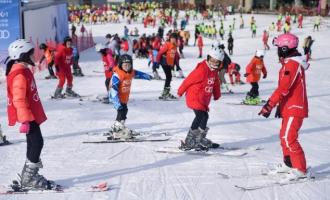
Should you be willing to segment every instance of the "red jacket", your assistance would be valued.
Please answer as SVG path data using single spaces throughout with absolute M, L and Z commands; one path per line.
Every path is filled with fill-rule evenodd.
M 107 78 L 111 78 L 112 76 L 112 71 L 115 65 L 115 61 L 112 55 L 113 55 L 111 49 L 108 49 L 108 53 L 104 56 L 102 56 L 102 59 L 104 67 L 105 77 Z
M 220 81 L 218 75 L 218 70 L 211 71 L 205 59 L 203 62 L 199 63 L 195 69 L 191 72 L 181 85 L 178 90 L 178 95 L 181 96 L 186 92 L 186 103 L 189 108 L 197 110 L 208 111 L 210 102 L 212 96 L 213 94 L 214 100 L 218 100 L 221 96 L 220 85 Z
M 292 116 L 297 117 L 301 117 L 303 118 L 308 117 L 308 103 L 306 89 L 305 74 L 305 70 L 308 68 L 309 64 L 305 62 L 301 56 L 293 57 L 285 59 L 279 72 L 278 88 L 275 90 L 270 98 L 270 103 L 273 105 L 279 104 L 280 112 L 282 117 L 288 117 Z
M 55 65 L 59 67 L 59 71 L 62 72 L 68 72 L 69 69 L 71 74 L 71 66 L 73 63 L 73 50 L 72 48 L 68 48 L 62 44 L 57 48 L 57 52 L 55 55 Z
M 35 80 L 31 71 L 21 63 L 13 65 L 11 71 L 7 77 L 7 95 L 8 99 L 7 110 L 9 126 L 14 126 L 17 122 L 21 122 L 19 123 L 34 121 L 39 125 L 44 122 L 47 118 L 44 112 L 38 93 L 36 85 Z
M 153 42 L 152 45 L 153 50 L 159 50 L 161 45 L 161 42 L 159 37 L 156 37 Z

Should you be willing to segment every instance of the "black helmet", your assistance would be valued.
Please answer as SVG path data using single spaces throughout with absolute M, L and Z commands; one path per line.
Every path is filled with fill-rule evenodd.
M 47 48 L 47 45 L 45 43 L 41 43 L 39 46 L 39 49 L 44 50 L 48 49 Z
M 133 65 L 133 61 L 131 56 L 127 54 L 124 54 L 120 56 L 119 59 L 118 65 L 121 70 L 122 68 L 122 64 L 125 63 L 131 63 L 129 64 Z M 131 71 L 131 70 L 129 71 L 130 73 Z M 132 67 L 130 68 L 132 69 Z
M 72 42 L 72 40 L 70 36 L 66 36 L 63 40 L 63 44 L 65 44 L 69 41 Z
M 106 36 L 106 39 L 111 39 L 112 35 L 111 37 L 111 34 L 106 34 L 105 38 Z

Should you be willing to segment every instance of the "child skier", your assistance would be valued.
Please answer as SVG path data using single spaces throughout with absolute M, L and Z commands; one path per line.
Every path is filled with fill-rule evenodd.
M 7 82 L 7 93 L 8 103 L 7 110 L 8 114 L 9 126 L 14 126 L 17 122 L 22 124 L 19 129 L 20 133 L 26 134 L 27 144 L 27 152 L 26 154 L 27 158 L 21 174 L 20 175 L 20 183 L 19 187 L 23 189 L 46 190 L 55 189 L 56 186 L 54 182 L 47 179 L 38 173 L 39 169 L 43 167 L 40 157 L 41 151 L 43 147 L 43 139 L 39 125 L 48 119 L 47 118 L 44 112 L 38 93 L 34 77 L 28 66 L 30 65 L 34 66 L 34 56 L 33 58 L 34 49 L 33 45 L 25 40 L 19 39 L 10 44 L 8 49 L 9 59 L 6 70 Z
M 304 118 L 308 117 L 308 102 L 306 90 L 305 71 L 308 67 L 310 65 L 306 63 L 297 49 L 299 41 L 295 35 L 288 33 L 290 34 L 283 34 L 277 37 L 276 44 L 278 48 L 278 55 L 282 65 L 279 74 L 278 88 L 273 93 L 267 102 L 263 107 L 259 113 L 259 115 L 263 115 L 264 117 L 268 118 L 273 108 L 278 105 L 275 117 L 282 117 L 282 126 L 280 130 L 280 138 L 283 155 L 283 160 L 284 164 L 280 164 L 273 172 L 280 173 L 284 176 L 281 182 L 293 181 L 307 177 L 306 161 L 304 152 L 298 140 L 298 132 L 302 125 Z
M 103 63 L 104 67 L 105 79 L 106 77 L 105 84 L 108 95 L 109 90 L 109 86 L 111 78 L 113 73 L 113 69 L 115 66 L 115 62 L 112 51 L 106 46 L 102 44 L 97 44 L 95 47 L 96 52 L 100 53 Z
M 314 41 L 311 36 L 307 36 L 309 37 L 305 38 L 303 45 L 304 53 L 305 57 L 306 55 L 306 59 L 307 63 L 311 58 L 311 54 L 312 52 L 311 48 L 314 42 Z
M 228 72 L 230 80 L 231 85 L 238 84 L 244 84 L 240 79 L 240 75 L 241 77 L 239 70 L 240 72 L 240 68 L 241 68 L 239 64 L 232 62 L 231 63 L 228 67 Z M 235 77 L 235 82 L 234 79 L 234 75 Z
M 143 79 L 147 80 L 151 80 L 151 76 L 142 72 L 133 69 L 133 61 L 130 55 L 125 54 L 120 56 L 118 66 L 114 68 L 112 77 L 110 83 L 110 87 L 109 98 L 113 104 L 115 109 L 117 110 L 117 115 L 116 120 L 111 127 L 109 134 L 112 139 L 128 139 L 133 138 L 136 133 L 130 129 L 125 126 L 125 121 L 127 118 L 127 114 L 128 110 L 127 105 L 129 98 L 132 81 L 134 77 Z
M 302 28 L 303 26 L 302 27 L 303 21 L 303 15 L 301 14 L 299 14 L 298 19 L 298 28 Z
M 228 44 L 228 49 L 229 55 L 233 55 L 233 49 L 234 43 L 233 45 L 234 41 L 234 40 L 231 33 L 229 33 L 228 42 L 227 40 Z
M 262 38 L 263 43 L 264 47 L 265 50 L 269 50 L 270 48 L 268 44 L 269 34 L 267 31 L 268 30 L 264 30 Z
M 164 71 L 166 77 L 163 91 L 159 99 L 175 99 L 176 97 L 170 93 L 170 90 L 171 86 L 170 86 L 172 79 L 172 73 L 171 71 L 174 66 L 176 61 L 179 57 L 179 55 L 177 51 L 177 41 L 178 37 L 176 33 L 172 33 L 170 36 L 169 41 L 166 42 L 160 49 L 157 56 L 155 65 L 157 66 L 161 65 Z
M 261 99 L 259 97 L 259 87 L 258 83 L 262 72 L 264 80 L 267 76 L 267 72 L 264 63 L 263 59 L 264 57 L 264 50 L 257 50 L 254 57 L 246 67 L 246 72 L 243 77 L 246 77 L 246 81 L 250 83 L 252 87 L 250 91 L 248 92 L 245 100 L 243 100 L 243 103 L 248 104 L 257 104 L 261 103 Z
M 218 75 L 218 71 L 222 62 L 224 58 L 224 53 L 222 49 L 212 48 L 208 54 L 207 59 L 198 64 L 196 68 L 191 72 L 181 85 L 178 90 L 178 96 L 182 96 L 186 92 L 186 103 L 189 108 L 193 109 L 195 114 L 195 118 L 192 123 L 191 127 L 186 137 L 184 143 L 183 141 L 179 149 L 188 150 L 193 149 L 197 151 L 204 150 L 208 150 L 208 148 L 218 148 L 220 144 L 214 143 L 210 140 L 206 138 L 209 129 L 207 126 L 209 106 L 210 100 L 213 95 L 214 100 L 218 100 L 221 96 L 220 87 L 220 81 Z
M 46 61 L 49 73 L 49 76 L 46 77 L 46 79 L 57 79 L 57 78 L 54 73 L 53 69 L 54 61 L 54 51 L 53 51 L 45 44 L 43 43 L 39 45 L 39 49 L 43 51 L 43 55 L 39 62 L 39 66 L 46 58 Z
M 202 54 L 204 43 L 203 45 L 203 40 L 201 34 L 198 34 L 197 44 L 199 51 L 199 57 L 197 58 L 202 58 Z
M 71 70 L 71 66 L 73 63 L 73 50 L 71 46 L 72 42 L 71 38 L 69 37 L 65 37 L 62 44 L 58 47 L 57 52 L 55 56 L 55 65 L 59 82 L 56 89 L 54 94 L 54 98 L 63 98 L 62 90 L 66 80 L 67 80 L 67 86 L 65 95 L 69 96 L 70 97 L 79 97 L 79 95 L 72 90 L 73 83 L 73 78 Z
M 72 65 L 73 69 L 73 75 L 77 77 L 79 76 L 80 77 L 84 76 L 84 73 L 83 75 L 82 70 L 80 66 L 79 65 L 79 61 L 80 55 L 78 50 L 77 47 L 73 46 L 72 45 L 73 53 L 73 61 Z

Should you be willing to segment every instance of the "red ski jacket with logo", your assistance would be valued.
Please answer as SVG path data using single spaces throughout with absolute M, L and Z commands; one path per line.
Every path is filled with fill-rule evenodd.
M 218 100 L 221 96 L 220 87 L 220 81 L 218 75 L 218 71 L 216 70 L 212 71 L 207 64 L 206 59 L 200 63 L 198 63 L 197 67 L 191 72 L 181 85 L 178 90 L 178 95 L 181 96 L 186 92 L 186 103 L 189 108 L 197 110 L 208 111 L 211 98 L 213 95 L 214 100 Z
M 301 56 L 294 57 L 288 58 L 283 61 L 282 67 L 279 72 L 279 76 L 278 87 L 273 93 L 270 99 L 271 104 L 274 105 L 278 104 L 280 111 L 282 117 L 287 117 L 292 116 L 297 117 L 301 117 L 303 118 L 308 117 L 308 103 L 306 90 L 305 71 L 309 66 L 309 64 L 305 62 Z

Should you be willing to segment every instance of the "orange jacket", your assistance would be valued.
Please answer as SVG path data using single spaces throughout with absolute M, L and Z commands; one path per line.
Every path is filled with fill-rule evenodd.
M 135 71 L 134 70 L 130 73 L 128 73 L 118 67 L 115 67 L 114 72 L 117 77 L 118 75 L 119 81 L 120 79 L 119 88 L 119 98 L 121 103 L 127 104 L 127 103 L 129 99 L 130 92 L 132 80 L 135 75 Z
M 246 67 L 246 74 L 248 74 L 246 81 L 250 83 L 254 82 L 258 82 L 259 81 L 261 76 L 261 71 L 264 75 L 267 74 L 267 73 L 263 60 L 257 57 L 254 57 L 251 61 Z
M 161 59 L 164 53 L 166 56 L 166 64 L 172 66 L 174 66 L 176 56 L 177 52 L 177 46 L 173 44 L 170 42 L 166 42 L 165 44 L 161 46 L 160 50 L 157 56 L 157 63 L 160 63 Z

